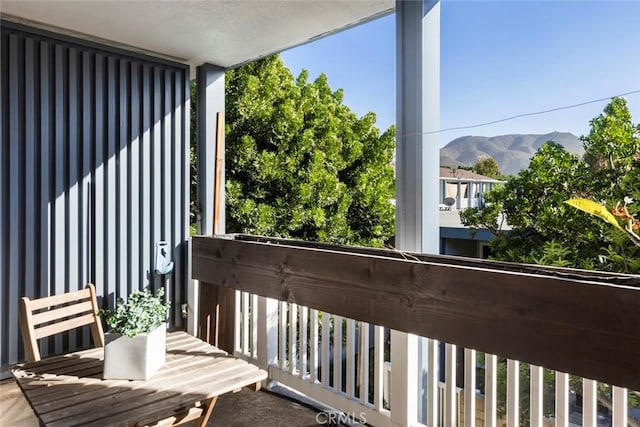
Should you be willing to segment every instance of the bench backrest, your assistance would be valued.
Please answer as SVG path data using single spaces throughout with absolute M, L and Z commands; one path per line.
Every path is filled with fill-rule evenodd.
M 104 334 L 99 316 L 94 284 L 87 284 L 86 289 L 78 291 L 31 300 L 26 297 L 20 299 L 20 326 L 26 354 L 27 361 L 37 361 L 41 359 L 37 340 L 62 332 L 74 329 L 82 326 L 89 325 L 95 347 L 104 347 Z

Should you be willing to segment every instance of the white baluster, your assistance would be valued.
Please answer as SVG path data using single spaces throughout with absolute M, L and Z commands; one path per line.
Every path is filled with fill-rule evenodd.
M 475 427 L 476 413 L 476 351 L 471 349 L 465 349 L 464 391 L 464 423 L 465 427 Z

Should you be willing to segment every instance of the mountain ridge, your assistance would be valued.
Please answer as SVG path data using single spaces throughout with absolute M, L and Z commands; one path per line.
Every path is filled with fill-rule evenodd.
M 521 170 L 527 168 L 530 160 L 542 144 L 550 140 L 562 145 L 569 152 L 580 155 L 585 151 L 579 138 L 572 133 L 554 131 L 546 134 L 511 134 L 488 137 L 482 136 L 464 136 L 454 139 L 440 150 L 440 165 L 449 167 L 468 166 L 473 166 L 478 159 L 485 157 L 491 157 L 495 159 L 500 167 L 500 171 L 505 174 L 516 174 Z

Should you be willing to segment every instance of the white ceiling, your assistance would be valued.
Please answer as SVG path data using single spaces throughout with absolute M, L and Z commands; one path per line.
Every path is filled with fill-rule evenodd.
M 2 0 L 0 6 L 3 18 L 32 24 L 88 39 L 126 48 L 131 48 L 197 66 L 205 62 L 228 68 L 269 55 L 391 12 L 395 4 L 394 0 L 167 0 L 160 1 L 144 0 L 37 0 L 33 1 L 15 0 Z

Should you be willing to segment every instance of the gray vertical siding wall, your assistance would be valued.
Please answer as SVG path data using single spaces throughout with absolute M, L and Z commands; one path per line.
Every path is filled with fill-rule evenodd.
M 181 327 L 180 304 L 186 303 L 188 218 L 189 74 L 188 67 L 52 34 L 3 21 L 1 33 L 0 260 L 0 355 L 3 377 L 7 375 L 9 366 L 21 360 L 23 353 L 18 322 L 18 300 L 23 296 L 35 298 L 80 289 L 88 282 L 94 283 L 104 306 L 136 289 L 165 286 L 173 307 L 171 321 Z M 41 341 L 44 354 L 60 353 L 91 344 L 87 330 Z M 154 275 L 155 242 L 166 240 L 173 249 L 174 272 L 165 278 Z

